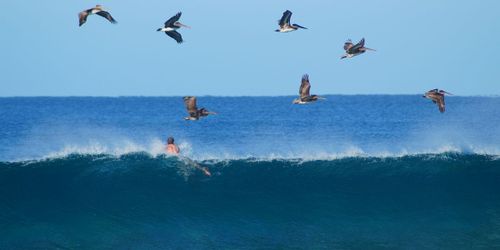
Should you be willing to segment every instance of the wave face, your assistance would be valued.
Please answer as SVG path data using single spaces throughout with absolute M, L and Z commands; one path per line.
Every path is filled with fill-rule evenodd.
M 99 249 L 238 248 L 312 248 L 360 249 L 387 248 L 440 249 L 500 248 L 500 201 L 500 157 L 487 155 L 451 153 L 411 155 L 396 157 L 347 157 L 325 160 L 277 159 L 246 159 L 196 162 L 183 158 L 156 156 L 146 153 L 132 153 L 119 156 L 100 154 L 71 154 L 66 156 L 36 161 L 0 162 L 0 249 L 40 248 L 45 249 Z M 208 167 L 213 175 L 207 178 L 198 170 L 199 166 Z

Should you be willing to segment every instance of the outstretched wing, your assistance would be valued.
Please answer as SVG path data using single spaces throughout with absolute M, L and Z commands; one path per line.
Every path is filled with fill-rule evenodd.
M 79 26 L 82 26 L 87 20 L 88 15 L 89 15 L 87 11 L 83 11 L 79 13 Z
M 292 13 L 291 11 L 287 10 L 283 13 L 283 15 L 279 22 L 279 25 L 282 26 L 286 25 L 290 25 L 290 20 Z
M 305 27 L 297 24 L 293 24 L 293 26 L 303 29 L 309 29 Z
M 351 48 L 352 51 L 356 51 L 364 47 L 365 41 L 365 40 L 363 37 L 358 43 Z
M 175 31 L 169 31 L 165 32 L 167 35 L 177 41 L 178 44 L 179 42 L 179 44 L 183 42 L 183 40 L 181 34 L 174 30 Z
M 308 76 L 306 73 L 302 78 L 301 83 L 301 85 L 299 90 L 300 98 L 308 97 L 310 94 L 310 90 L 311 86 L 309 81 Z
M 100 11 L 96 13 L 96 14 L 105 18 L 112 23 L 116 23 L 116 20 L 111 16 L 109 12 L 105 11 Z
M 454 95 L 450 93 L 443 90 L 439 90 L 439 93 L 445 95 L 443 94 Z
M 434 94 L 439 92 L 438 89 L 432 89 L 428 91 L 427 90 L 427 94 L 432 94 L 430 93 Z
M 177 14 L 169 19 L 164 23 L 164 28 L 173 26 L 173 24 L 179 20 L 182 14 L 182 12 L 178 12 Z
M 184 100 L 185 105 L 187 110 L 189 114 L 196 114 L 197 110 L 196 99 L 196 97 L 192 96 L 187 96 L 183 98 Z

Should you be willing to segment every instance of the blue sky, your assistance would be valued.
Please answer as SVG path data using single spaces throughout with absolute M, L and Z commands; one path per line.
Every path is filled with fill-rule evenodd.
M 301 75 L 309 72 L 312 85 L 312 92 L 320 94 L 417 94 L 432 88 L 442 88 L 458 95 L 500 95 L 499 47 L 500 43 L 500 1 L 489 0 L 477 1 L 428 0 L 330 1 L 323 0 L 295 1 L 236 1 L 232 0 L 152 1 L 111 0 L 98 2 L 60 0 L 49 4 L 45 1 L 3 1 L 0 17 L 0 69 L 1 74 L 0 96 L 138 96 L 219 95 L 227 96 L 258 95 L 297 95 Z M 179 11 L 184 12 L 181 21 L 193 28 L 180 30 L 186 43 L 179 45 L 163 33 L 154 31 L 167 19 Z M 77 13 L 98 3 L 104 5 L 119 23 L 115 26 L 98 16 L 91 16 L 83 27 L 78 27 Z M 378 50 L 349 60 L 341 60 L 343 42 L 348 38 L 357 41 L 366 37 L 366 46 Z M 310 29 L 285 34 L 276 33 L 277 21 L 286 8 L 293 12 L 292 21 Z

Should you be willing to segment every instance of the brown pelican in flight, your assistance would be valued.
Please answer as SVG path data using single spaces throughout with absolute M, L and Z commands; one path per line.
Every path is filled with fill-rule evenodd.
M 300 97 L 294 100 L 293 99 L 293 104 L 305 104 L 307 103 L 316 101 L 320 99 L 325 99 L 325 98 L 315 95 L 310 95 L 310 89 L 311 87 L 308 74 L 304 74 L 302 78 L 301 83 L 299 90 L 299 93 Z
M 89 9 L 83 11 L 79 13 L 79 26 L 82 26 L 86 21 L 88 16 L 94 14 L 96 14 L 105 18 L 112 23 L 116 23 L 116 20 L 111 16 L 109 12 L 105 11 L 101 5 L 97 5 L 93 8 Z
M 358 55 L 362 54 L 369 50 L 371 51 L 375 51 L 376 50 L 364 47 L 365 41 L 365 40 L 363 37 L 358 43 L 354 45 L 350 39 L 349 40 L 345 42 L 344 47 L 345 52 L 346 50 L 346 54 L 341 57 L 341 59 L 347 58 L 351 58 Z
M 283 33 L 294 31 L 300 28 L 303 29 L 308 29 L 305 27 L 301 26 L 297 24 L 290 24 L 290 19 L 292 15 L 292 12 L 288 10 L 286 10 L 283 14 L 282 18 L 279 20 L 279 24 L 280 28 L 274 31 L 278 32 Z
M 443 90 L 433 89 L 426 92 L 423 97 L 429 99 L 433 101 L 433 103 L 437 104 L 440 112 L 443 113 L 445 110 L 445 103 L 444 98 L 445 94 L 451 95 L 451 93 L 449 93 Z
M 170 37 L 177 41 L 177 43 L 182 43 L 183 41 L 181 34 L 176 31 L 178 29 L 182 27 L 190 28 L 190 27 L 179 22 L 178 21 L 183 13 L 180 12 L 166 21 L 163 28 L 158 28 L 157 31 L 162 31 Z
M 207 116 L 212 114 L 216 114 L 215 112 L 211 112 L 207 110 L 204 108 L 198 109 L 196 103 L 196 97 L 192 96 L 185 96 L 183 99 L 185 103 L 189 116 L 184 118 L 186 119 L 184 120 L 197 120 L 201 117 Z

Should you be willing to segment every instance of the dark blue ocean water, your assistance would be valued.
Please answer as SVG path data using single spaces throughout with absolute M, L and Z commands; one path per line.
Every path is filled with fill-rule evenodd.
M 198 97 L 198 104 L 219 113 L 196 122 L 184 121 L 185 111 L 181 97 L 67 98 L 0 98 L 0 249 L 221 249 L 290 248 L 311 249 L 500 249 L 500 97 L 448 97 L 446 113 L 441 114 L 433 103 L 417 95 L 393 96 L 332 96 L 311 105 L 291 105 L 292 97 Z M 165 138 L 172 135 L 182 150 L 182 158 L 168 157 L 163 154 Z M 214 176 L 205 177 L 195 166 L 208 167 Z

